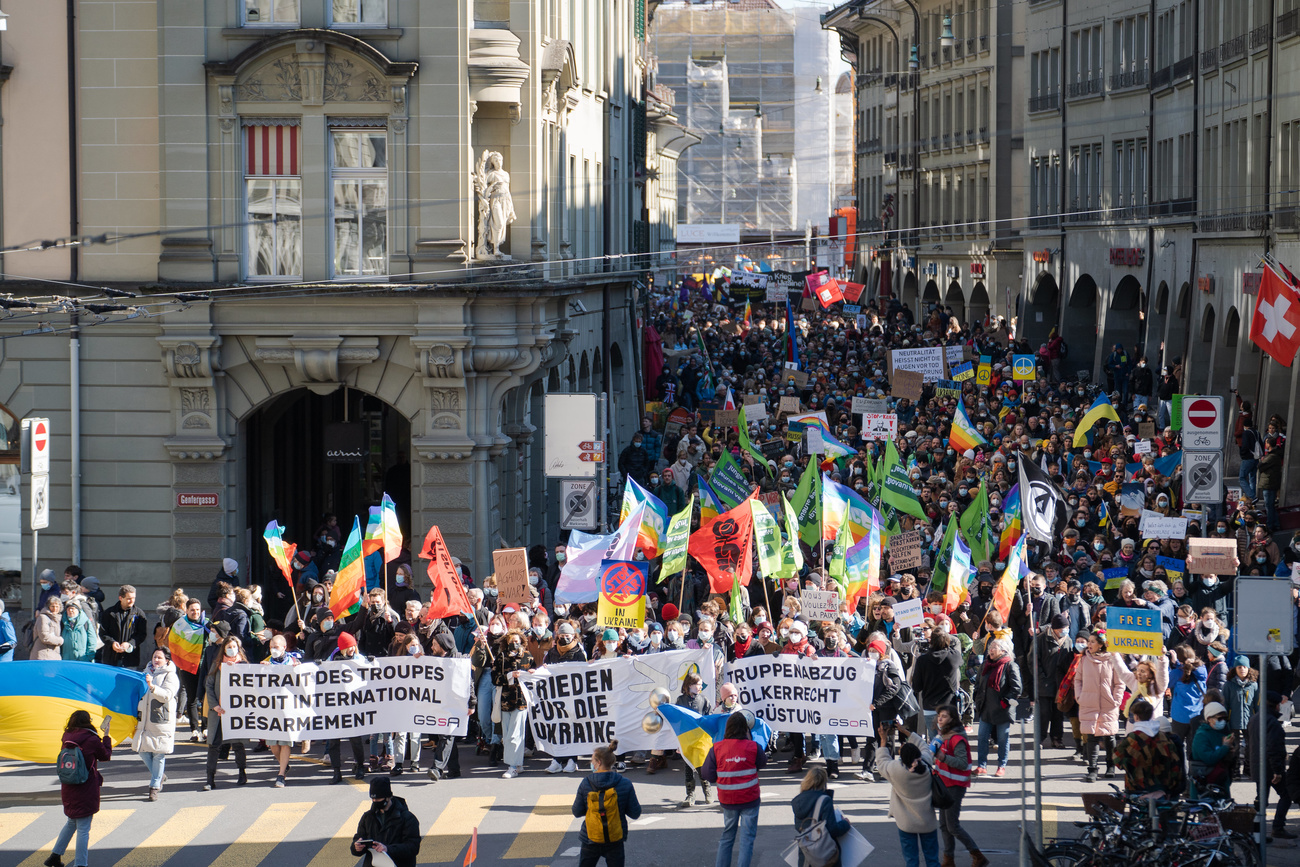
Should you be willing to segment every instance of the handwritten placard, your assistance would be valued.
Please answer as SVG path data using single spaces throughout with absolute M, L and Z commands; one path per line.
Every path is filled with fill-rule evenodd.
M 734 428 L 738 427 L 739 421 L 739 410 L 714 410 L 713 421 L 714 426 L 722 428 Z
M 800 399 L 796 396 L 783 396 L 780 400 L 779 413 L 783 415 L 788 413 L 792 413 L 796 414 L 802 411 Z
M 1237 542 L 1233 540 L 1222 540 L 1194 537 L 1187 540 L 1189 555 L 1187 559 L 1187 570 L 1196 574 L 1235 575 L 1239 564 Z
M 528 577 L 527 549 L 523 548 L 496 549 L 493 553 L 493 563 L 497 581 L 499 605 L 512 604 L 520 605 L 532 603 Z
M 1156 434 L 1155 422 L 1140 422 L 1138 425 L 1138 436 L 1144 440 L 1149 440 L 1154 438 Z
M 920 401 L 923 379 L 923 374 L 914 371 L 904 370 L 895 370 L 892 379 L 892 392 L 895 397 L 903 398 L 913 401 Z
M 1187 518 L 1182 517 L 1150 517 L 1144 514 L 1140 524 L 1140 532 L 1144 539 L 1183 539 L 1186 535 Z
M 1114 567 L 1116 568 L 1105 569 L 1101 571 L 1102 576 L 1105 580 L 1105 589 L 1109 590 L 1114 589 L 1118 589 L 1128 577 L 1128 569 L 1124 567 Z
M 922 610 L 922 601 L 919 597 L 911 600 L 896 603 L 893 607 L 896 625 L 901 628 L 907 628 L 920 629 L 924 624 L 924 616 Z
M 1134 443 L 1133 452 L 1134 455 L 1143 455 L 1150 454 L 1152 450 L 1152 444 L 1149 440 L 1143 439 Z
M 962 362 L 962 363 L 951 366 L 949 372 L 952 380 L 958 382 L 963 382 L 975 376 L 974 365 L 970 362 Z
M 826 591 L 805 589 L 801 591 L 800 599 L 801 609 L 805 620 L 810 622 L 819 620 L 834 622 L 838 616 L 839 594 L 834 591 Z
M 919 531 L 911 531 L 894 535 L 889 538 L 889 560 L 891 569 L 895 572 L 901 572 L 921 567 L 921 540 Z

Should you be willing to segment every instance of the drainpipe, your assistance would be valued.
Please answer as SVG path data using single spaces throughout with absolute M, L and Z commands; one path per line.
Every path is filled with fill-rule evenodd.
M 69 434 L 70 438 L 71 490 L 71 555 L 73 563 L 81 565 L 81 493 L 80 418 L 80 334 L 78 313 L 74 310 L 70 317 L 71 327 L 69 347 L 70 377 L 69 399 L 70 419 Z
M 77 101 L 77 69 L 75 0 L 67 0 L 67 61 L 68 93 L 69 200 L 70 236 L 74 238 L 79 234 L 79 189 Z M 70 280 L 75 281 L 79 280 L 79 247 L 73 244 L 70 248 Z

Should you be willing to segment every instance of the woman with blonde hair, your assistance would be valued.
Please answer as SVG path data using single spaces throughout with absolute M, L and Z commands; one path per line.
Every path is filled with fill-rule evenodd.
M 825 770 L 819 767 L 814 767 L 805 774 L 800 786 L 800 791 L 791 802 L 796 830 L 802 833 L 807 827 L 821 820 L 826 821 L 826 830 L 836 841 L 849 831 L 851 826 L 849 820 L 836 810 L 833 802 L 834 792 L 828 789 L 828 776 Z M 831 867 L 840 863 L 838 857 L 826 866 Z M 802 853 L 798 864 L 804 865 Z

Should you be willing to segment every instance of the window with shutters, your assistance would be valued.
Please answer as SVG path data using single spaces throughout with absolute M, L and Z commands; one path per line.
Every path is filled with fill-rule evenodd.
M 302 184 L 300 174 L 300 127 L 286 123 L 250 125 L 245 128 L 245 178 L 246 222 L 244 270 L 246 278 L 297 277 L 302 276 Z
M 387 230 L 388 192 L 386 131 L 382 129 L 333 128 L 330 133 L 330 145 L 332 190 L 333 276 L 378 277 L 388 274 L 388 247 Z

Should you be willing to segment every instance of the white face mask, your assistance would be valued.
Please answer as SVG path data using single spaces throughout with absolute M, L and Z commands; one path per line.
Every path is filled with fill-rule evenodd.
M 612 653 L 616 651 L 618 643 L 613 641 L 607 641 L 603 643 L 607 653 Z
M 232 645 L 233 646 L 227 646 L 224 650 L 224 655 L 229 658 L 237 657 L 238 653 L 238 648 Z
M 662 641 L 662 634 L 658 632 L 652 632 L 650 638 L 651 644 L 656 645 L 660 644 Z
M 787 638 L 790 630 L 783 628 L 779 630 L 780 634 L 780 637 L 783 639 Z
M 418 642 L 412 642 L 408 647 L 408 654 L 414 656 L 421 654 L 422 648 Z
M 868 651 L 868 659 L 879 661 L 881 657 L 880 653 L 876 651 Z
M 270 657 L 277 660 L 283 658 L 285 654 L 285 650 L 278 648 L 272 648 L 270 651 Z
M 700 632 L 699 637 L 700 641 L 705 644 L 712 643 L 713 639 L 713 632 Z
M 799 631 L 792 631 L 789 636 L 792 643 L 798 643 L 802 641 L 806 638 L 805 634 Z

